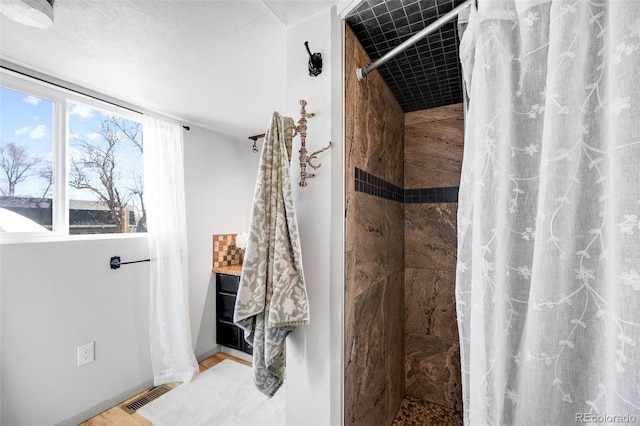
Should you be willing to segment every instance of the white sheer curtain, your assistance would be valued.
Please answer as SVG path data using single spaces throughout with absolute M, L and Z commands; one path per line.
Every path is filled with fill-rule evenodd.
M 459 198 L 457 300 L 463 374 L 464 418 L 466 425 L 514 425 L 629 424 L 640 421 L 640 1 L 484 1 L 480 0 L 461 42 L 461 58 L 470 99 L 466 127 L 465 149 Z
M 187 382 L 198 372 L 198 365 L 193 352 L 189 318 L 186 221 L 184 187 L 183 139 L 181 126 L 152 117 L 145 116 L 143 122 L 144 149 L 145 192 L 150 258 L 151 256 L 150 345 L 155 385 L 176 381 Z

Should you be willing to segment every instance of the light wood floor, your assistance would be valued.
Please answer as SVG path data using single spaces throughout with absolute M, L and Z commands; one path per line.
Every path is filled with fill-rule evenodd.
M 151 422 L 136 413 L 130 415 L 120 407 L 125 405 L 147 392 L 147 389 L 139 394 L 94 417 L 79 425 L 80 426 L 151 426 Z M 199 363 L 200 373 L 224 360 L 229 359 L 247 365 L 251 366 L 251 363 L 224 353 L 219 353 Z M 167 385 L 172 388 L 179 386 L 181 382 L 174 382 Z

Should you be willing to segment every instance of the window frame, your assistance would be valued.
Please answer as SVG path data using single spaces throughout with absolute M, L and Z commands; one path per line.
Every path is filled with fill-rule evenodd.
M 106 239 L 142 238 L 147 236 L 147 232 L 129 233 L 81 234 L 70 235 L 69 230 L 69 181 L 70 159 L 68 155 L 69 149 L 69 119 L 68 112 L 70 104 L 82 104 L 107 113 L 117 115 L 130 120 L 142 123 L 142 114 L 125 107 L 120 107 L 115 105 L 58 85 L 0 67 L 0 87 L 34 96 L 53 103 L 52 122 L 52 141 L 53 185 L 52 230 L 39 232 L 0 232 L 0 244 L 55 241 L 91 240 Z

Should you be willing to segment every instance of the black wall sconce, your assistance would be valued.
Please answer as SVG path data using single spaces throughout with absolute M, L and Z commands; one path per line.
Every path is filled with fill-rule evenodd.
M 310 50 L 308 45 L 308 41 L 304 43 L 310 58 L 308 64 L 309 75 L 314 77 L 319 75 L 322 71 L 322 58 L 321 53 L 317 52 L 312 54 Z

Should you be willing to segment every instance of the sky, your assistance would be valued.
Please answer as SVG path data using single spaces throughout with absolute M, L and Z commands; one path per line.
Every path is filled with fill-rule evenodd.
M 53 157 L 53 102 L 0 87 L 0 145 L 7 145 L 13 143 L 25 149 L 31 159 L 39 159 L 38 167 L 42 168 L 50 164 Z M 104 145 L 104 140 L 101 135 L 102 122 L 110 117 L 107 112 L 78 103 L 70 103 L 68 109 L 69 137 L 69 154 L 78 159 L 82 153 L 80 149 L 82 141 L 98 146 Z M 142 172 L 142 156 L 138 149 L 128 141 L 116 153 L 116 168 L 118 172 L 119 186 L 125 188 L 134 186 L 133 176 Z M 15 196 L 30 196 L 41 197 L 48 185 L 47 180 L 35 175 L 16 185 Z M 80 190 L 69 188 L 70 199 L 96 200 L 97 196 L 88 190 Z M 6 187 L 6 178 L 0 168 L 0 187 Z M 90 175 L 90 170 L 84 170 Z M 49 192 L 46 197 L 52 197 Z
M 53 147 L 52 130 L 53 105 L 51 101 L 44 100 L 7 89 L 2 87 L 0 91 L 0 144 L 4 146 L 13 143 L 25 149 L 31 158 L 41 158 L 41 166 L 52 160 Z M 16 185 L 16 195 L 26 195 L 41 196 L 47 185 L 46 181 L 37 177 L 33 177 L 23 184 Z M 0 187 L 6 188 L 6 178 L 0 169 Z

